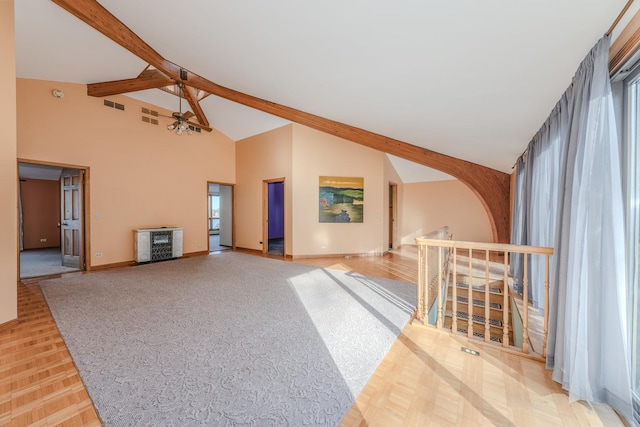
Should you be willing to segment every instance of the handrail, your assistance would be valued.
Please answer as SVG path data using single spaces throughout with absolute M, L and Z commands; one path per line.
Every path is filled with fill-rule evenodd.
M 452 248 L 459 248 L 477 250 L 486 250 L 498 252 L 510 252 L 528 254 L 540 254 L 553 255 L 553 248 L 545 247 L 529 246 L 509 244 L 464 241 L 429 239 L 423 237 L 419 237 L 415 239 L 418 245 L 427 243 L 427 246 L 436 246 Z
M 465 331 L 468 337 L 479 336 L 486 342 L 501 342 L 502 347 L 517 348 L 524 353 L 536 352 L 544 358 L 546 354 L 548 326 L 549 290 L 549 260 L 553 253 L 553 248 L 494 243 L 473 242 L 437 239 L 420 237 L 416 239 L 419 249 L 418 311 L 416 317 L 424 323 L 435 324 L 436 328 L 451 329 L 452 332 Z M 530 277 L 535 280 L 537 276 L 533 274 L 532 270 L 544 275 L 544 283 L 533 283 L 544 287 L 544 309 L 541 316 L 529 303 L 529 295 Z M 515 254 L 522 254 L 523 275 L 521 296 L 514 294 L 510 286 L 512 279 L 509 273 L 509 259 Z M 438 285 L 436 301 L 438 305 L 436 322 L 429 322 L 428 316 L 430 305 L 429 284 L 429 270 L 438 268 L 435 274 Z M 442 282 L 447 283 L 450 275 L 452 284 L 450 306 L 452 311 L 448 312 L 447 297 L 442 295 Z M 452 267 L 447 269 L 446 277 L 443 277 L 442 250 L 447 250 L 447 256 L 451 257 Z M 539 267 L 529 262 L 529 257 L 544 256 L 544 267 Z M 437 261 L 428 256 L 430 250 L 437 250 Z M 501 262 L 491 261 L 492 252 L 501 258 Z M 465 293 L 458 294 L 458 286 L 467 288 Z M 445 325 L 445 316 L 451 316 L 451 324 Z M 468 311 L 460 310 L 460 304 L 466 305 Z M 461 319 L 466 320 L 466 325 L 458 323 Z M 468 255 L 468 262 L 460 260 Z M 518 328 L 521 323 L 521 341 Z M 459 276 L 461 269 L 466 271 Z M 533 349 L 529 343 L 535 344 Z

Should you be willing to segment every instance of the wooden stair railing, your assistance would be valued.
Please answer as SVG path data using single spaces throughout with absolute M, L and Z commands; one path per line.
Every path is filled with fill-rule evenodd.
M 504 348 L 517 349 L 524 353 L 531 353 L 530 342 L 532 319 L 535 336 L 541 335 L 540 343 L 536 345 L 535 353 L 542 358 L 546 357 L 549 297 L 549 259 L 553 252 L 553 248 L 434 239 L 422 237 L 416 239 L 419 246 L 418 299 L 417 319 L 425 324 L 434 324 L 436 328 L 449 330 L 455 333 L 464 333 L 470 338 L 480 338 L 486 342 L 500 345 Z M 528 296 L 530 284 L 528 280 L 529 260 L 533 256 L 544 256 L 544 307 L 541 320 L 535 315 L 536 310 L 529 305 Z M 510 285 L 513 281 L 509 274 L 509 258 L 514 254 L 523 254 L 523 270 L 522 296 L 514 294 Z M 450 251 L 450 265 L 447 270 L 442 267 L 442 251 Z M 442 284 L 445 279 L 450 283 L 446 297 L 441 294 Z M 429 308 L 437 308 L 435 321 L 429 322 Z M 514 320 L 521 319 L 522 327 L 514 331 Z M 435 249 L 437 256 L 428 257 Z M 443 272 L 448 270 L 448 277 L 443 277 Z M 518 307 L 516 313 L 511 307 Z M 434 290 L 437 295 L 430 295 Z

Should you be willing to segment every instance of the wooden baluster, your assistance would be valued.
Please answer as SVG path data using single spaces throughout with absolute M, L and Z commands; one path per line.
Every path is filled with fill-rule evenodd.
M 489 283 L 489 250 L 485 250 L 485 311 L 484 309 L 485 317 L 485 326 L 484 341 L 489 343 L 490 339 L 490 325 L 489 321 L 490 315 L 490 309 L 489 305 L 490 301 L 489 294 L 490 290 Z
M 503 338 L 502 342 L 503 347 L 509 347 L 509 301 L 508 294 L 509 290 L 508 281 L 508 252 L 504 251 L 504 262 L 503 269 L 504 267 L 503 286 Z
M 428 272 L 429 268 L 428 264 L 429 264 L 428 260 L 429 252 L 429 246 L 425 244 L 424 248 L 425 254 L 424 271 L 424 275 L 425 281 L 424 279 L 423 298 L 424 312 L 423 323 L 428 326 L 429 320 L 428 316 L 429 312 L 429 277 Z
M 522 320 L 523 324 L 522 347 L 523 353 L 529 353 L 528 334 L 528 258 L 526 252 L 523 257 L 524 262 L 523 263 L 523 316 Z
M 473 256 L 471 247 L 469 250 L 469 256 L 468 269 L 469 267 L 468 276 L 468 305 L 473 305 L 473 298 L 472 267 L 472 256 Z M 467 324 L 468 322 L 468 331 L 467 333 L 468 337 L 473 337 L 473 319 L 469 314 Z M 455 312 L 454 315 L 458 315 Z
M 424 274 L 425 252 L 424 250 L 425 246 L 419 242 L 418 251 L 419 262 L 418 265 L 418 288 L 417 286 L 418 298 L 417 296 L 418 305 L 417 316 L 418 320 L 424 321 L 424 291 L 425 281 Z
M 438 246 L 437 251 L 437 268 L 438 266 L 437 275 L 437 317 L 436 326 L 439 330 L 443 328 L 443 321 L 442 298 L 442 248 Z
M 455 246 L 453 249 L 453 269 L 452 292 L 452 332 L 457 333 L 457 315 L 456 317 L 457 309 L 457 266 L 456 268 L 457 262 L 457 249 Z
M 545 281 L 544 312 L 544 326 L 543 345 L 542 354 L 543 358 L 546 358 L 547 341 L 548 331 L 549 309 L 549 289 L 550 285 L 549 278 L 549 257 L 548 253 L 545 257 Z

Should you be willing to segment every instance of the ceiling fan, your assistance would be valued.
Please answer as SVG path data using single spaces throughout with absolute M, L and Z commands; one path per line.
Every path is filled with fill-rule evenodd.
M 175 119 L 175 121 L 167 126 L 167 130 L 171 131 L 175 130 L 177 135 L 181 135 L 185 130 L 190 136 L 195 128 L 199 128 L 211 132 L 212 128 L 199 123 L 190 121 L 191 118 L 196 115 L 190 111 L 182 112 L 182 99 L 183 83 L 177 81 L 179 102 L 179 112 L 173 112 L 171 116 L 163 116 Z

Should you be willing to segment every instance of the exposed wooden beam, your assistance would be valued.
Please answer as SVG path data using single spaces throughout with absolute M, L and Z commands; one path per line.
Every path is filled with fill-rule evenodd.
M 194 89 L 189 86 L 183 85 L 182 90 L 185 98 L 188 102 L 194 113 L 199 123 L 205 127 L 209 127 L 209 123 L 197 99 L 197 96 Z
M 424 148 L 349 125 L 331 120 L 226 88 L 194 74 L 190 74 L 189 83 L 196 88 L 224 98 L 348 140 L 442 171 L 455 177 L 468 186 L 479 198 L 483 204 L 492 224 L 493 237 L 495 242 L 505 243 L 510 241 L 510 212 L 509 203 L 510 175 L 470 162 L 449 156 Z
M 87 94 L 90 96 L 101 97 L 149 89 L 158 88 L 175 84 L 176 82 L 158 70 L 154 69 L 147 69 L 140 74 L 137 78 L 119 80 L 106 82 L 87 84 Z
M 494 242 L 509 242 L 509 175 L 492 169 L 416 146 L 388 137 L 308 113 L 226 88 L 188 71 L 188 85 L 224 98 L 286 119 L 339 137 L 437 169 L 454 176 L 471 188 L 483 204 L 491 222 Z M 176 81 L 184 81 L 180 76 L 181 67 L 162 57 L 131 30 L 108 11 L 94 0 L 51 0 L 106 36 Z

